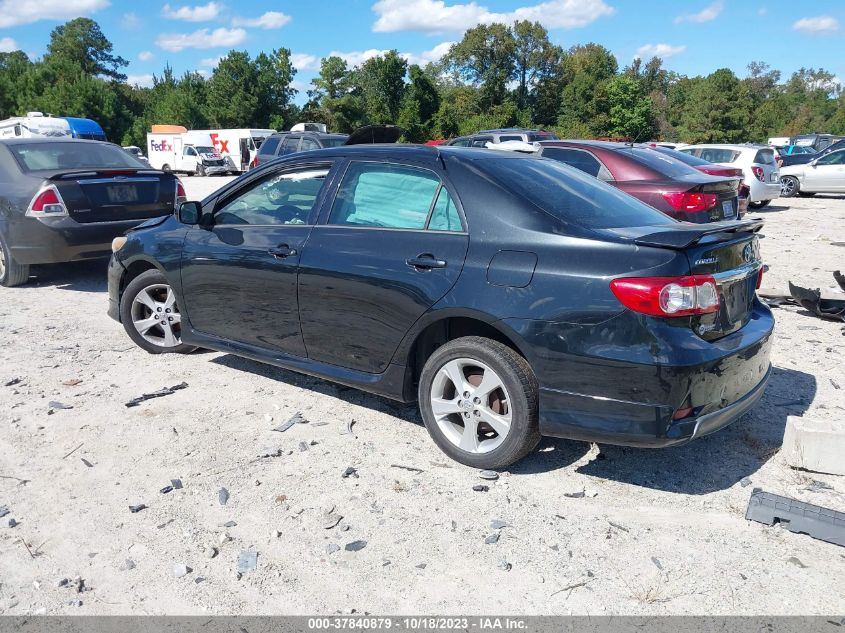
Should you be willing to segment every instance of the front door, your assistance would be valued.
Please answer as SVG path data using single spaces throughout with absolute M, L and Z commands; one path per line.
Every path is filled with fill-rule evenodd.
M 816 160 L 815 165 L 807 165 L 805 169 L 805 181 L 803 187 L 806 191 L 819 192 L 840 192 L 845 191 L 845 150 L 839 150 L 823 156 Z
M 309 358 L 358 371 L 380 373 L 384 371 L 405 334 L 422 314 L 447 293 L 460 275 L 469 242 L 455 200 L 435 172 L 427 168 L 362 161 L 349 163 L 330 210 L 327 224 L 315 226 L 300 262 L 299 287 L 300 312 L 304 338 Z
M 214 223 L 210 229 L 197 227 L 189 230 L 183 247 L 182 266 L 182 289 L 187 317 L 195 330 L 224 339 L 269 350 L 304 357 L 305 353 L 300 329 L 297 298 L 297 270 L 303 248 L 312 228 L 319 202 L 331 164 L 322 163 L 313 165 L 281 168 L 248 181 L 240 188 L 214 203 Z

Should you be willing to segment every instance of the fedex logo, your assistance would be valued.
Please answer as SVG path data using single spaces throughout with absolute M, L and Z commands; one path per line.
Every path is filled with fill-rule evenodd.
M 150 145 L 153 151 L 162 152 L 173 152 L 173 146 L 163 140 L 159 143 L 151 140 Z
M 210 135 L 213 145 L 216 150 L 219 145 L 219 152 L 222 154 L 229 152 L 228 147 L 228 140 L 224 140 L 220 139 L 218 133 L 214 133 Z

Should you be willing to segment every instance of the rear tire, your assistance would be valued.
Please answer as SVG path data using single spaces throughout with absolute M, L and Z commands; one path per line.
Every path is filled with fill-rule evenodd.
M 812 197 L 816 195 L 816 192 L 803 192 L 799 191 L 798 194 L 799 197 L 808 197 L 806 198 Z
M 436 350 L 427 360 L 420 378 L 418 392 L 420 410 L 429 434 L 440 449 L 454 460 L 471 467 L 488 469 L 506 467 L 524 457 L 536 447 L 540 440 L 538 420 L 538 386 L 536 378 L 527 361 L 512 349 L 496 341 L 480 337 L 465 337 L 448 342 Z
M 21 264 L 14 260 L 8 247 L 5 240 L 0 235 L 0 286 L 7 287 L 12 287 L 22 285 L 28 281 L 30 267 L 26 264 Z
M 763 208 L 769 204 L 770 204 L 771 200 L 763 200 L 765 201 L 755 202 L 749 202 L 749 208 L 758 209 L 759 209 Z
M 781 179 L 781 196 L 788 198 L 792 197 L 799 193 L 800 187 L 799 181 L 794 176 L 783 176 Z
M 197 348 L 181 343 L 181 315 L 172 290 L 165 276 L 159 270 L 148 270 L 131 281 L 126 288 L 121 298 L 120 307 L 121 320 L 128 335 L 139 347 L 152 354 L 173 353 L 190 353 Z

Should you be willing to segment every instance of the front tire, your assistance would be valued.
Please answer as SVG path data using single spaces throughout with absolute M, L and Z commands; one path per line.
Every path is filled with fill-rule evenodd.
M 781 183 L 781 196 L 787 198 L 792 197 L 799 193 L 800 184 L 796 177 L 788 176 L 783 176 L 780 181 Z
M 765 201 L 755 202 L 749 202 L 749 208 L 758 209 L 759 209 L 763 208 L 769 204 L 770 204 L 771 200 L 763 200 Z
M 152 354 L 173 353 L 189 353 L 197 348 L 181 343 L 181 316 L 173 291 L 164 275 L 159 270 L 148 270 L 131 281 L 126 288 L 121 298 L 120 309 L 121 320 L 128 335 L 139 347 Z
M 196 176 L 201 177 L 205 177 L 206 175 L 206 171 L 204 165 L 200 164 L 197 168 L 195 174 Z
M 28 281 L 30 267 L 26 264 L 21 264 L 16 261 L 11 254 L 11 252 L 2 236 L 0 236 L 0 286 L 7 287 L 12 287 L 22 285 Z
M 465 337 L 448 342 L 436 350 L 426 362 L 420 378 L 418 392 L 420 410 L 429 434 L 440 449 L 454 460 L 471 467 L 489 469 L 509 466 L 531 452 L 540 441 L 538 421 L 538 384 L 533 372 L 525 359 L 510 348 L 496 341 L 480 337 Z

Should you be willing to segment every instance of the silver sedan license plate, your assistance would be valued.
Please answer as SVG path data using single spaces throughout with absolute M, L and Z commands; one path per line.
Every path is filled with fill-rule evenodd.
M 107 190 L 109 201 L 115 203 L 126 203 L 138 201 L 138 193 L 137 188 L 133 185 L 114 185 L 107 187 Z

